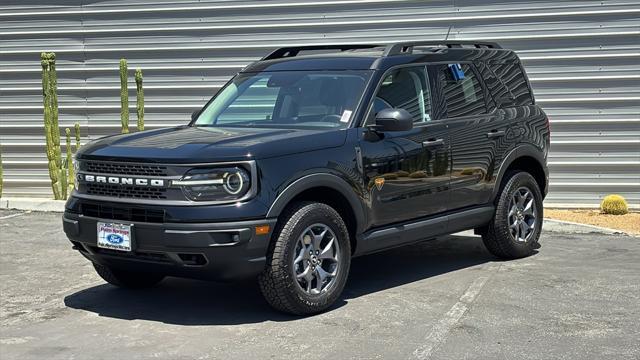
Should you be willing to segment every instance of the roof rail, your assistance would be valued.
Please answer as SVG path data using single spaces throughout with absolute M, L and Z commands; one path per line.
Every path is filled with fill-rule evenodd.
M 433 41 L 427 41 L 407 42 L 388 44 L 385 49 L 383 56 L 390 56 L 402 54 L 411 54 L 414 46 L 445 46 L 449 48 L 462 48 L 466 46 L 470 46 L 481 49 L 485 48 L 492 49 L 503 49 L 500 45 L 494 42 L 464 41 L 439 41 L 435 40 Z
M 260 60 L 269 60 L 297 56 L 302 51 L 336 50 L 343 51 L 362 49 L 384 48 L 383 56 L 390 56 L 402 54 L 411 54 L 415 46 L 445 46 L 449 48 L 462 48 L 466 46 L 481 49 L 503 49 L 500 45 L 494 42 L 462 41 L 423 41 L 411 42 L 393 43 L 385 45 L 371 44 L 345 44 L 323 45 L 296 46 L 284 47 L 276 49 Z
M 338 50 L 343 51 L 359 49 L 366 49 L 384 46 L 385 45 L 365 44 L 354 44 L 350 45 L 343 44 L 339 45 L 320 45 L 300 46 L 296 46 L 279 48 L 275 50 L 261 59 L 262 60 L 269 60 L 288 57 L 293 57 L 297 56 L 300 51 L 307 51 L 330 50 Z

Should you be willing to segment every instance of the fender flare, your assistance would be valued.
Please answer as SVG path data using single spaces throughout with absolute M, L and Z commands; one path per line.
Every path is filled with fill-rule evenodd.
M 545 188 L 540 190 L 543 192 L 543 196 L 546 195 L 548 184 L 548 171 L 545 158 L 542 151 L 530 144 L 520 144 L 509 152 L 503 161 L 498 172 L 491 199 L 494 200 L 498 194 L 504 176 L 509 166 L 517 159 L 523 157 L 530 157 L 537 161 L 545 173 Z
M 316 173 L 307 175 L 301 177 L 289 184 L 277 197 L 267 212 L 267 218 L 273 218 L 278 217 L 293 198 L 306 190 L 317 187 L 325 187 L 339 192 L 348 202 L 354 214 L 356 222 L 356 233 L 361 233 L 365 222 L 365 212 L 363 208 L 363 204 L 354 191 L 353 187 L 340 177 L 329 173 Z

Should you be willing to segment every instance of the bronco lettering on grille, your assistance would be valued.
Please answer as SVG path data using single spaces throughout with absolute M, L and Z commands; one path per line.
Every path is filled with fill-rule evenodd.
M 103 176 L 85 174 L 77 174 L 78 182 L 111 184 L 122 185 L 150 186 L 157 187 L 165 187 L 165 181 L 161 179 L 136 178 L 132 177 Z

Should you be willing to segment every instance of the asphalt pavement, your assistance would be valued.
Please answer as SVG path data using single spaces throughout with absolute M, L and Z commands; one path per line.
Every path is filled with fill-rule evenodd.
M 227 284 L 168 278 L 155 288 L 139 291 L 122 290 L 101 282 L 86 259 L 72 250 L 62 231 L 60 213 L 0 211 L 0 359 L 11 359 L 411 359 L 640 359 L 640 239 L 631 236 L 563 231 L 543 231 L 539 253 L 516 261 L 499 261 L 485 250 L 479 237 L 468 234 L 450 236 L 353 260 L 349 282 L 340 301 L 326 313 L 306 318 L 292 317 L 273 311 L 264 301 L 255 282 Z

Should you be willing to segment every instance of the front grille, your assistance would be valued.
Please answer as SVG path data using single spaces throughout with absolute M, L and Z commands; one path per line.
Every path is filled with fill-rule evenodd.
M 80 203 L 80 212 L 82 215 L 104 219 L 120 220 L 136 222 L 162 223 L 164 222 L 165 214 L 164 210 L 160 210 L 128 207 L 126 206 L 120 206 L 116 207 L 108 205 L 85 203 Z
M 127 175 L 152 176 L 167 176 L 167 166 L 143 164 L 136 164 L 101 162 L 95 161 L 87 161 L 81 163 L 81 169 L 88 172 L 104 174 Z
M 120 198 L 141 199 L 167 199 L 166 195 L 167 189 L 163 188 L 153 187 L 129 186 L 99 183 L 88 183 L 84 185 L 86 194 L 100 196 L 104 196 Z

